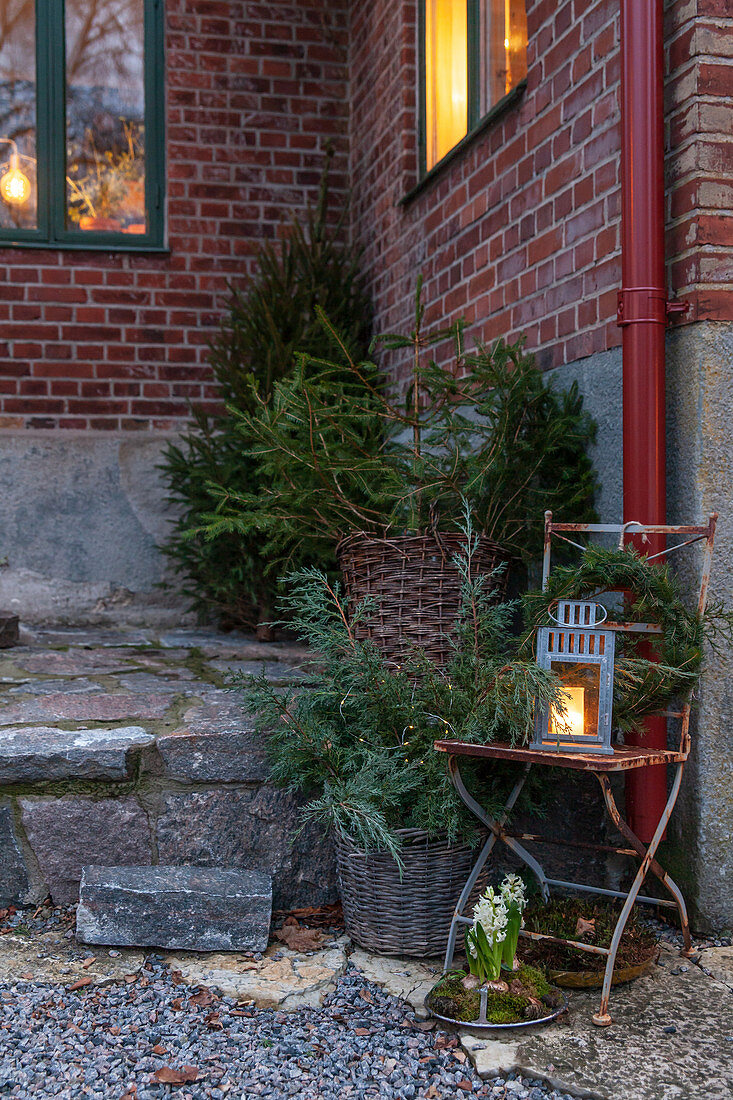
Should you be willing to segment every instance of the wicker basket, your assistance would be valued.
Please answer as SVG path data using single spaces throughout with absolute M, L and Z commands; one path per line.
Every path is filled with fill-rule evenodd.
M 352 605 L 369 596 L 377 597 L 377 606 L 369 621 L 359 626 L 357 633 L 361 639 L 370 638 L 390 660 L 401 661 L 413 646 L 417 646 L 438 665 L 445 664 L 450 654 L 449 637 L 453 631 L 460 604 L 461 577 L 453 562 L 454 557 L 465 549 L 465 537 L 461 534 L 435 534 L 378 539 L 358 532 L 342 540 L 337 548 L 338 563 L 342 573 L 346 595 Z M 475 575 L 488 574 L 497 566 L 507 561 L 507 554 L 487 537 L 481 537 L 472 561 Z M 507 569 L 496 586 L 498 596 L 503 591 Z
M 401 857 L 404 865 L 402 876 L 395 860 L 388 853 L 364 851 L 355 846 L 349 837 L 337 831 L 335 839 L 338 878 L 346 928 L 350 937 L 364 949 L 383 955 L 429 957 L 441 955 L 445 951 L 453 912 L 478 853 L 466 845 L 451 845 L 445 840 L 430 840 L 424 831 L 415 829 L 398 830 L 403 842 Z M 473 895 L 474 902 L 485 886 L 485 874 L 480 876 Z

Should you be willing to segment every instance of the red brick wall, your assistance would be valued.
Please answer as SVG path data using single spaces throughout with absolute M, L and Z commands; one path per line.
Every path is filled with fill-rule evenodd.
M 668 155 L 668 246 L 671 257 L 671 282 L 680 295 L 692 303 L 687 320 L 728 320 L 733 318 L 731 283 L 733 276 L 733 43 L 733 6 L 729 0 L 675 0 L 667 10 L 667 59 Z
M 417 272 L 425 276 L 425 298 L 434 320 L 464 315 L 472 325 L 470 336 L 484 340 L 523 333 L 544 367 L 555 366 L 620 344 L 620 331 L 616 325 L 616 296 L 620 281 L 619 222 L 619 0 L 527 0 L 529 44 L 527 92 L 405 206 L 399 202 L 416 183 L 416 0 L 395 4 L 387 0 L 353 0 L 350 67 L 352 82 L 351 154 L 356 239 L 363 244 L 380 326 L 394 328 L 408 324 Z M 731 50 L 732 35 L 701 18 L 695 24 L 695 3 L 681 0 L 668 10 L 669 56 L 677 71 L 669 83 L 672 150 L 669 154 L 671 220 L 671 288 L 685 295 L 696 284 L 691 319 L 732 317 L 731 306 L 715 288 L 731 252 L 714 251 L 703 235 L 721 230 L 721 206 L 730 204 L 730 167 L 725 195 L 722 163 L 733 146 L 723 147 L 714 132 L 723 120 L 722 90 L 730 70 L 718 55 Z M 710 202 L 714 221 L 703 219 L 690 237 L 698 207 Z M 729 0 L 699 0 L 698 9 L 722 9 Z M 694 137 L 698 118 L 705 133 L 701 142 Z M 726 240 L 731 243 L 731 220 L 725 220 Z
M 44 427 L 114 429 L 173 429 L 186 420 L 189 399 L 201 404 L 214 399 L 205 362 L 207 344 L 225 301 L 227 280 L 243 280 L 258 242 L 277 233 L 282 221 L 316 194 L 326 139 L 333 139 L 338 154 L 332 178 L 334 189 L 345 189 L 347 2 L 217 0 L 166 0 L 168 205 L 169 255 L 22 250 L 0 247 L 0 427 Z

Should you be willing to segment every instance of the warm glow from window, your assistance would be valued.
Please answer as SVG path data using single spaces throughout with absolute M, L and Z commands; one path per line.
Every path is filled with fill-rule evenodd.
M 492 106 L 507 94 L 526 76 L 527 68 L 526 63 L 527 33 L 525 0 L 484 0 L 481 4 L 481 67 L 482 77 L 480 114 L 485 115 Z
M 468 69 L 467 0 L 425 0 L 425 38 L 426 166 L 428 170 L 466 135 L 468 123 Z

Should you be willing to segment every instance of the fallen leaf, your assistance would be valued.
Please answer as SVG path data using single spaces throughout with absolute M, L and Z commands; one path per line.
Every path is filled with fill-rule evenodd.
M 137 978 L 137 974 L 128 974 L 124 975 L 125 984 L 131 984 L 135 982 Z
M 229 1010 L 229 1015 L 240 1017 L 244 1017 L 251 1018 L 252 1014 L 251 1012 L 234 1009 Z
M 119 1025 L 115 1025 L 109 1028 L 110 1032 L 110 1033 L 114 1035 L 119 1035 L 121 1031 L 121 1029 Z
M 367 1036 L 372 1034 L 372 1030 L 368 1028 L 358 1027 L 354 1029 L 354 1034 L 357 1036 Z
M 81 965 L 83 969 L 88 969 L 96 960 L 96 956 L 91 956 L 85 959 L 84 959 Z
M 422 1031 L 430 1031 L 434 1029 L 436 1025 L 437 1021 L 433 1020 L 426 1021 L 417 1022 L 415 1026 Z
M 190 997 L 190 1003 L 204 1007 L 208 1006 L 216 1002 L 217 999 L 208 988 L 204 987 Z
M 183 984 L 182 972 L 179 970 L 170 970 L 170 976 L 171 980 L 174 985 L 179 985 Z
M 453 1056 L 457 1060 L 462 1064 L 466 1062 L 466 1056 L 464 1052 L 459 1050 L 455 1050 Z
M 175 1011 L 181 1011 L 183 1006 L 181 998 L 176 998 L 171 1001 L 171 1008 Z
M 195 1082 L 198 1078 L 199 1072 L 198 1068 L 193 1066 L 185 1065 L 178 1069 L 169 1066 L 163 1066 L 152 1074 L 152 1080 L 160 1083 L 173 1084 L 183 1084 Z
M 302 928 L 295 922 L 290 925 L 286 922 L 281 929 L 275 932 L 275 938 L 287 945 L 291 950 L 304 953 L 315 951 L 321 948 L 327 939 L 320 930 L 314 929 Z
M 360 995 L 362 999 L 368 1003 L 373 1004 L 374 1002 L 373 998 L 369 991 L 365 988 L 360 990 Z
M 575 934 L 578 936 L 588 935 L 592 937 L 595 936 L 596 930 L 595 926 L 596 922 L 595 918 L 591 919 L 586 919 L 582 917 L 578 917 L 575 930 Z
M 430 1100 L 434 1100 L 439 1096 L 438 1091 L 435 1085 L 431 1085 L 427 1091 L 426 1095 Z
M 33 980 L 34 976 L 31 972 L 27 972 L 20 975 L 22 979 L 30 981 Z
M 75 991 L 85 987 L 91 985 L 93 981 L 93 978 L 88 976 L 84 978 L 79 979 L 66 988 L 68 992 Z
M 167 1048 L 162 1044 L 157 1044 L 151 1048 L 154 1054 L 161 1055 L 167 1053 Z
M 212 1030 L 223 1030 L 223 1025 L 221 1021 L 219 1013 L 211 1013 L 205 1020 L 208 1028 Z
M 472 1082 L 466 1079 L 462 1079 L 456 1083 L 458 1088 L 464 1091 L 472 1091 L 473 1087 Z
M 127 1089 L 121 1096 L 120 1100 L 133 1100 L 137 1095 L 137 1085 L 131 1084 Z

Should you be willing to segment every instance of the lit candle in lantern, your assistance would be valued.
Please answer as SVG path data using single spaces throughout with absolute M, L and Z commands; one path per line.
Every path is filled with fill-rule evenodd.
M 565 714 L 561 713 L 557 708 L 552 708 L 552 734 L 562 740 L 563 736 L 583 736 L 585 732 L 584 723 L 585 701 L 585 689 L 581 687 L 567 687 L 563 686 L 563 693 L 565 697 Z

